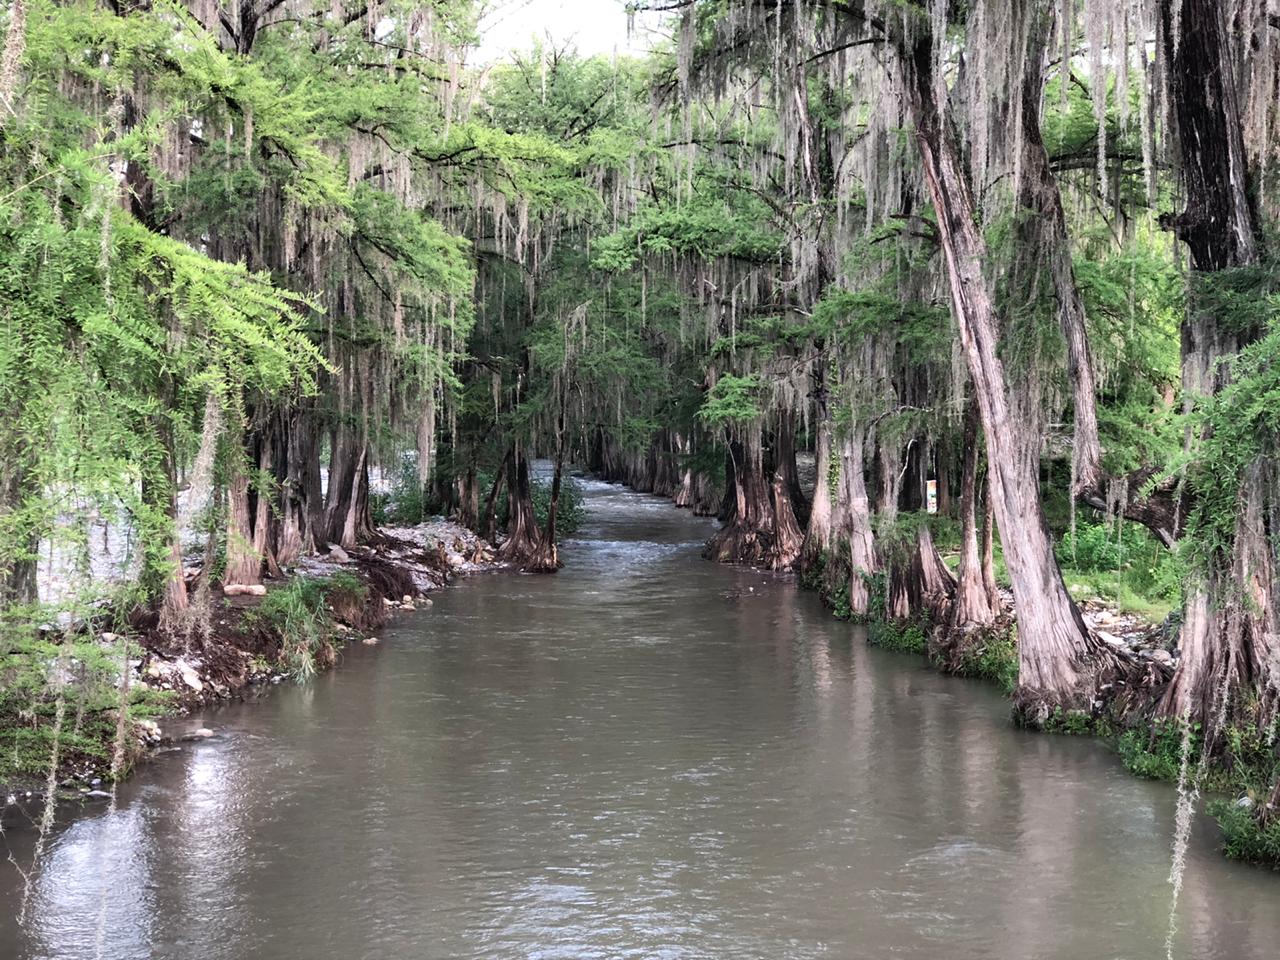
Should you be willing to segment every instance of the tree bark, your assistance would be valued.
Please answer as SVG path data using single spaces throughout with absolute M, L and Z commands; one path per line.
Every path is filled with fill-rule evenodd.
M 869 495 L 867 491 L 864 464 L 865 428 L 853 425 L 840 441 L 841 460 L 840 477 L 841 500 L 844 506 L 840 516 L 844 523 L 835 525 L 835 531 L 848 530 L 848 589 L 850 613 L 854 616 L 865 616 L 870 612 L 871 594 L 871 579 L 878 569 L 874 539 Z
M 1183 390 L 1189 404 L 1220 391 L 1228 381 L 1231 366 L 1225 362 L 1260 332 L 1241 328 L 1195 302 L 1198 279 L 1260 262 L 1263 242 L 1251 198 L 1231 49 L 1232 38 L 1222 7 L 1214 0 L 1161 0 L 1160 9 L 1161 38 L 1186 208 L 1180 215 L 1161 219 L 1190 250 L 1193 288 L 1181 334 Z M 1180 640 L 1183 655 L 1159 708 L 1163 715 L 1204 722 L 1207 729 L 1219 711 L 1256 693 L 1263 699 L 1261 720 L 1274 709 L 1273 675 L 1279 657 L 1273 552 L 1274 470 L 1259 458 L 1239 478 L 1238 512 L 1233 542 L 1214 550 L 1204 581 L 1188 591 Z
M 244 437 L 238 427 L 232 430 L 228 439 L 227 469 L 228 473 L 227 490 L 226 565 L 223 582 L 228 585 L 260 584 L 261 580 L 262 557 L 254 548 L 249 495 L 249 478 L 245 468 Z
M 497 500 L 506 476 L 512 453 L 508 451 L 495 473 L 486 502 L 483 518 L 483 527 L 474 531 L 483 536 L 491 544 L 496 543 L 497 523 L 496 510 Z
M 752 564 L 766 562 L 769 556 L 774 525 L 770 484 L 766 481 L 761 424 L 750 424 L 740 432 L 740 436 L 729 440 L 728 482 L 730 488 L 726 495 L 728 510 L 723 527 L 708 540 L 702 555 L 717 562 Z
M 809 518 L 798 564 L 801 573 L 811 573 L 817 570 L 830 555 L 832 544 L 832 526 L 833 514 L 830 478 L 833 449 L 832 426 L 824 403 L 820 402 L 816 417 L 817 429 L 815 446 L 816 474 L 813 499 L 810 508 Z
M 517 441 L 507 467 L 508 507 L 508 537 L 497 550 L 497 558 L 503 561 L 522 565 L 536 555 L 541 543 L 541 537 L 534 511 L 528 462 L 523 453 L 521 446 Z
M 976 395 L 993 477 L 994 507 L 1014 592 L 1019 626 L 1019 684 L 1014 704 L 1026 722 L 1041 724 L 1056 707 L 1077 708 L 1089 706 L 1099 685 L 1118 666 L 1114 653 L 1089 632 L 1068 593 L 1056 561 L 1038 490 L 1038 440 L 1016 416 L 999 350 L 999 328 L 990 281 L 983 273 L 986 250 L 954 133 L 935 96 L 931 42 L 917 40 L 903 58 L 911 110 L 925 178 L 935 210 L 961 343 Z
M 962 660 L 972 640 L 979 637 L 1007 615 L 997 591 L 992 590 L 986 579 L 987 573 L 984 555 L 985 544 L 981 544 L 978 520 L 978 468 L 979 464 L 978 415 L 976 404 L 971 400 L 967 406 L 964 423 L 959 507 L 961 523 L 960 559 L 956 574 L 956 589 L 945 623 L 935 636 L 932 645 L 935 658 L 946 667 L 953 668 Z

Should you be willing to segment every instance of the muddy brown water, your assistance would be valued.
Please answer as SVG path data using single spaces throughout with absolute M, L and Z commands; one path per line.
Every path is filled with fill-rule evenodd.
M 859 628 L 837 622 L 792 582 L 703 562 L 697 552 L 710 527 L 660 500 L 589 483 L 590 523 L 563 551 L 569 565 L 557 576 L 480 575 L 436 596 L 435 606 L 386 630 L 382 646 L 348 651 L 343 666 L 309 684 L 199 717 L 219 735 L 158 758 L 121 789 L 117 811 L 93 807 L 57 826 L 33 882 L 29 922 L 14 920 L 22 886 L 16 868 L 0 865 L 0 957 L 321 960 L 451 958 L 1010 958 L 1162 958 L 1175 791 L 1131 778 L 1099 743 L 1023 733 L 1007 723 L 1007 703 L 990 686 L 936 676 L 916 658 L 869 649 Z M 1280 877 L 1226 862 L 1216 850 L 1216 827 L 1200 817 L 1192 838 L 1174 953 L 1179 957 L 1270 960 L 1280 956 Z M 11 823 L 3 842 L 26 865 L 33 831 Z

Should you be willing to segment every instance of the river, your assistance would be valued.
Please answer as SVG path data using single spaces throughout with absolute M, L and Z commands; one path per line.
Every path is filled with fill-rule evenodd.
M 1133 779 L 1097 741 L 1022 733 L 1008 722 L 1008 703 L 990 686 L 935 675 L 916 658 L 869 649 L 860 628 L 838 622 L 789 580 L 701 561 L 698 548 L 711 527 L 657 499 L 588 481 L 589 523 L 562 551 L 568 566 L 557 576 L 478 575 L 436 595 L 435 605 L 385 629 L 381 646 L 348 649 L 341 667 L 308 683 L 170 725 L 211 726 L 218 735 L 164 754 L 120 788 L 118 810 L 94 806 L 58 825 L 33 881 L 30 921 L 15 923 L 22 881 L 15 867 L 0 863 L 0 958 L 180 958 L 184 960 L 406 960 L 454 958 L 726 958 L 982 958 L 1092 960 L 1163 957 L 1175 791 Z M 1199 960 L 1274 960 L 1280 950 L 1280 877 L 1227 862 L 1216 849 L 1216 826 L 1200 817 L 1192 839 L 1174 954 Z M 4 841 L 25 864 L 34 833 L 11 825 Z

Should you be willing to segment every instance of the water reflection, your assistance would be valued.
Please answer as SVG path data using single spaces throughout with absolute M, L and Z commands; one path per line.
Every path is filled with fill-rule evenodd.
M 385 633 L 386 644 L 349 651 L 343 669 L 254 705 L 205 718 L 224 735 L 159 762 L 123 790 L 120 810 L 64 826 L 38 876 L 36 921 L 23 931 L 0 925 L 0 957 L 93 957 L 96 919 L 106 903 L 103 957 L 241 958 L 703 957 L 1118 958 L 1158 956 L 1163 942 L 1172 790 L 1132 780 L 1093 742 L 1026 735 L 1007 724 L 1007 706 L 991 688 L 936 676 L 913 659 L 869 649 L 857 628 L 831 621 L 812 598 L 772 575 L 705 564 L 696 555 L 708 526 L 658 500 L 595 485 L 591 524 L 564 549 L 570 564 L 558 577 L 493 576 L 473 579 L 441 595 L 432 611 Z M 1280 937 L 1280 882 L 1222 861 L 1201 824 L 1183 896 L 1182 956 L 1250 959 L 1274 956 Z M 30 836 L 16 827 L 6 839 L 20 847 Z

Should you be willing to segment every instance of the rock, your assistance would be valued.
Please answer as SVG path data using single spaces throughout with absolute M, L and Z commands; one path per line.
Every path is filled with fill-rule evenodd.
M 405 594 L 402 598 L 402 602 L 407 605 L 411 604 L 414 601 L 411 595 Z
M 415 611 L 416 607 L 411 603 L 406 603 L 401 606 L 401 610 L 410 611 Z
M 146 669 L 145 675 L 153 679 L 158 679 L 163 676 L 163 671 L 158 662 L 151 662 Z
M 204 739 L 210 738 L 215 735 L 212 730 L 206 727 L 202 727 L 197 729 L 193 732 L 192 736 L 197 738 Z
M 1172 655 L 1167 650 L 1161 649 L 1157 649 L 1152 652 L 1152 659 L 1160 663 L 1167 664 L 1172 663 L 1173 659 Z
M 395 605 L 394 601 L 389 598 L 385 597 L 383 599 L 384 605 L 390 607 Z
M 419 604 L 424 607 L 429 607 L 433 606 L 433 601 L 429 598 L 420 598 Z
M 104 632 L 100 635 L 102 641 L 109 643 L 113 643 L 119 639 L 118 635 L 111 632 Z
M 228 584 L 223 586 L 223 595 L 230 596 L 246 595 L 257 596 L 265 596 L 267 591 L 265 586 L 261 584 Z
M 183 661 L 178 661 L 177 668 L 183 681 L 189 688 L 198 693 L 203 690 L 203 683 L 195 670 L 188 664 Z
M 379 643 L 379 639 L 374 637 L 366 638 L 362 641 L 364 645 L 375 645 Z
M 100 778 L 93 778 L 90 782 L 91 787 L 97 787 L 101 785 L 102 781 Z
M 1250 796 L 1243 796 L 1236 801 L 1235 806 L 1240 809 L 1247 810 L 1252 810 L 1255 805 L 1255 801 Z
M 350 557 L 340 545 L 334 544 L 329 544 L 329 554 L 330 558 L 339 563 L 346 563 L 350 562 Z
M 85 792 L 84 797 L 92 799 L 110 799 L 112 795 L 108 792 L 96 789 Z

